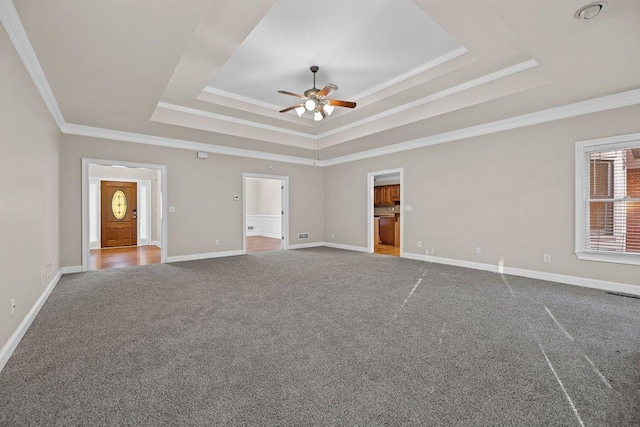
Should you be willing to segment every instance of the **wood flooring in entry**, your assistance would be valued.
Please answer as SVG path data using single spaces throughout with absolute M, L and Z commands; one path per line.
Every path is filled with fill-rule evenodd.
M 374 249 L 374 253 L 384 255 L 396 256 L 400 257 L 400 247 L 391 245 L 378 244 Z
M 156 264 L 161 263 L 161 249 L 154 245 L 149 245 L 145 246 L 137 246 L 94 249 L 90 250 L 90 270 L 99 270 L 133 266 Z
M 265 237 L 261 236 L 246 236 L 246 249 L 247 253 L 261 252 L 278 250 L 282 250 L 282 241 L 281 239 Z

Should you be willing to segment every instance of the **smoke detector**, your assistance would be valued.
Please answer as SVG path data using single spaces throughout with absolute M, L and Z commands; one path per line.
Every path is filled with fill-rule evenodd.
M 575 12 L 574 17 L 576 19 L 583 19 L 587 20 L 591 19 L 595 17 L 603 10 L 607 7 L 608 3 L 607 1 L 597 1 L 599 2 L 594 2 L 586 5 L 581 8 Z

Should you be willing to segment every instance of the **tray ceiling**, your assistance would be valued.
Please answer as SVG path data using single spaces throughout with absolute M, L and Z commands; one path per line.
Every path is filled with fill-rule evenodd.
M 249 9 L 244 2 L 225 0 L 188 0 L 177 6 L 174 0 L 137 0 L 133 2 L 107 2 L 99 0 L 0 0 L 0 18 L 18 49 L 63 131 L 137 141 L 182 141 L 199 148 L 220 147 L 220 152 L 262 153 L 257 157 L 292 156 L 328 159 L 382 149 L 422 139 L 451 140 L 437 135 L 450 135 L 491 122 L 617 94 L 625 105 L 635 102 L 635 89 L 640 88 L 640 26 L 640 1 L 616 0 L 593 21 L 574 20 L 573 13 L 587 2 L 581 0 L 522 2 L 507 0 L 328 0 L 321 2 L 294 0 L 255 0 Z M 318 88 L 331 81 L 340 87 L 333 97 L 359 102 L 354 110 L 338 109 L 321 123 L 277 111 L 297 101 L 275 92 L 281 89 L 299 93 L 312 86 L 311 65 L 319 65 Z

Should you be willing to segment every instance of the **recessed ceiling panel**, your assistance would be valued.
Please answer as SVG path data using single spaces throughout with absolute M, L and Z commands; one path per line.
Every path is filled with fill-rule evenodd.
M 210 87 L 279 106 L 294 104 L 296 99 L 277 93 L 278 89 L 301 93 L 312 86 L 312 74 L 309 70 L 310 65 L 318 65 L 317 87 L 321 88 L 327 83 L 335 83 L 340 89 L 333 97 L 339 99 L 351 99 L 370 89 L 400 76 L 460 47 L 460 43 L 452 37 L 411 0 L 325 0 L 320 2 L 307 0 L 278 0 L 265 16 L 234 53 L 210 83 Z

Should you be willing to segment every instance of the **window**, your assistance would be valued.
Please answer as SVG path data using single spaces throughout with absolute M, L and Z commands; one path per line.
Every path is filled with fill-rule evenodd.
M 640 265 L 640 135 L 631 135 L 622 137 L 577 143 L 576 155 L 576 254 L 580 259 L 635 264 Z

